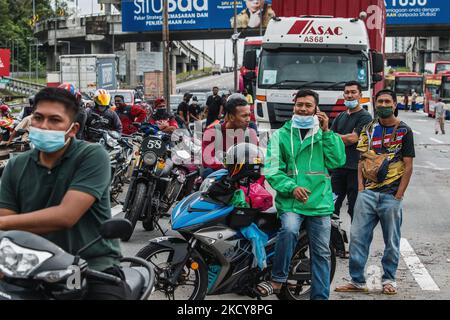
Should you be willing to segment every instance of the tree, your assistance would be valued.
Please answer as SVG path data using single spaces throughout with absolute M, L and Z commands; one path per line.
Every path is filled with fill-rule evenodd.
M 33 17 L 33 0 L 0 0 L 0 47 L 7 47 L 12 49 L 12 45 L 11 40 L 14 40 L 15 54 L 19 53 L 18 57 L 14 59 L 14 63 L 19 66 L 19 71 L 27 71 L 29 64 L 29 45 L 31 44 L 28 38 L 33 37 L 33 30 L 35 23 L 45 20 L 54 16 L 54 11 L 51 6 L 50 1 L 46 0 L 35 0 L 36 14 L 35 20 Z M 37 63 L 42 66 L 45 64 L 46 58 L 42 53 L 37 62 L 33 54 L 31 62 L 33 66 Z

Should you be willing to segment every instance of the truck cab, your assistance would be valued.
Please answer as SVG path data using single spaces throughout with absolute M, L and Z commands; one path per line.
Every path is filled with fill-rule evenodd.
M 338 18 L 318 16 L 306 16 L 302 17 L 278 18 L 270 21 L 263 39 L 259 67 L 256 92 L 256 119 L 262 132 L 282 127 L 286 121 L 291 119 L 293 111 L 293 97 L 299 89 L 311 89 L 316 91 L 320 97 L 319 110 L 326 112 L 330 118 L 334 118 L 341 112 L 346 110 L 344 104 L 343 91 L 345 82 L 357 80 L 363 88 L 363 97 L 360 102 L 364 108 L 373 114 L 372 98 L 374 84 L 384 79 L 379 73 L 384 72 L 384 62 L 383 55 L 371 50 L 369 37 L 364 21 L 356 18 Z M 244 57 L 247 69 L 251 69 L 251 62 L 253 58 L 250 54 Z

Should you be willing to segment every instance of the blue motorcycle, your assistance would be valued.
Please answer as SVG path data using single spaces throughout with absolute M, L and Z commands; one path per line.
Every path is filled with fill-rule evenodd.
M 250 208 L 236 208 L 229 204 L 236 188 L 236 182 L 229 177 L 227 170 L 220 170 L 208 176 L 203 183 L 199 191 L 185 198 L 174 207 L 171 214 L 171 227 L 178 234 L 156 238 L 138 252 L 137 256 L 146 260 L 153 264 L 156 274 L 154 298 L 162 299 L 201 300 L 207 296 L 233 293 L 260 299 L 256 286 L 262 281 L 270 279 L 277 236 L 280 225 L 276 212 L 263 212 Z M 305 230 L 301 230 L 298 243 L 291 262 L 288 282 L 278 295 L 278 299 L 308 299 L 311 288 L 311 279 L 308 237 Z M 245 238 L 239 230 L 253 223 L 267 234 L 269 239 L 266 245 L 267 268 L 261 270 L 253 264 L 254 258 L 251 241 Z M 336 264 L 335 248 L 331 243 L 331 281 L 334 275 Z M 336 232 L 340 232 L 338 224 L 333 223 L 332 229 Z

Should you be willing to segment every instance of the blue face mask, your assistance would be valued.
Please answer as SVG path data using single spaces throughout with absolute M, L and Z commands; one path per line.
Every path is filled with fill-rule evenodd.
M 45 130 L 33 127 L 30 127 L 30 131 L 29 136 L 30 141 L 34 146 L 38 150 L 47 153 L 53 153 L 57 151 L 62 149 L 71 139 L 65 140 L 65 135 L 73 128 L 73 123 L 70 128 L 65 132 L 63 131 Z
M 344 103 L 344 104 L 347 108 L 352 109 L 356 108 L 359 104 L 359 101 L 358 100 L 348 101 L 346 100 Z
M 292 120 L 292 124 L 293 128 L 302 129 L 311 129 L 314 127 L 315 119 L 314 121 L 314 116 L 307 116 L 293 115 Z

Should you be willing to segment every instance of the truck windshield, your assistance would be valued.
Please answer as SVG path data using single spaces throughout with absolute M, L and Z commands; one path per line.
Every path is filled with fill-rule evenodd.
M 258 87 L 264 89 L 295 89 L 303 82 L 302 87 L 315 88 L 321 90 L 340 90 L 344 88 L 344 84 L 343 80 L 347 81 L 354 80 L 359 81 L 364 89 L 368 88 L 368 68 L 367 60 L 361 52 L 340 52 L 308 51 L 289 48 L 273 50 L 264 49 L 261 54 L 261 62 L 258 83 Z M 330 86 L 333 82 L 337 85 Z
M 423 92 L 423 78 L 421 77 L 399 77 L 401 78 L 396 78 L 395 83 L 395 91 L 396 93 L 400 93 L 402 94 L 406 92 L 410 92 L 413 88 L 417 94 L 422 94 Z

